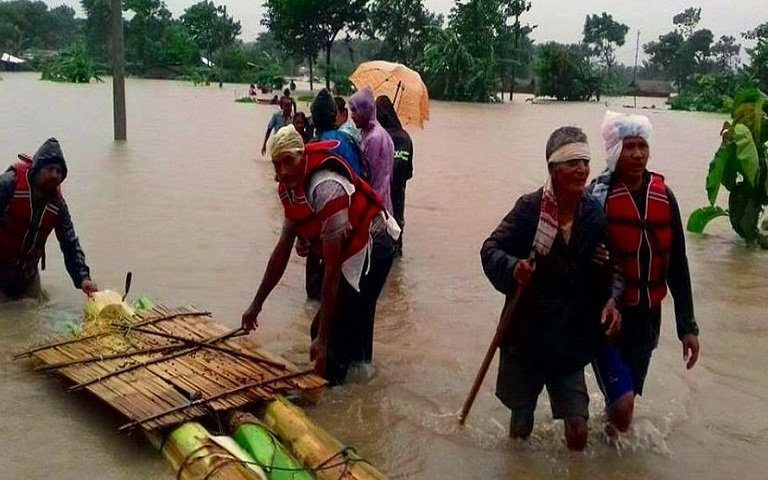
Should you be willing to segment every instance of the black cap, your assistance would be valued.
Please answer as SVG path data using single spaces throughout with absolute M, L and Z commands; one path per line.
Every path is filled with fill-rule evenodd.
M 57 139 L 52 137 L 45 141 L 40 147 L 34 155 L 32 166 L 30 172 L 32 176 L 45 167 L 52 165 L 56 165 L 60 167 L 62 171 L 63 178 L 66 178 L 67 174 L 67 168 L 65 160 L 58 141 Z

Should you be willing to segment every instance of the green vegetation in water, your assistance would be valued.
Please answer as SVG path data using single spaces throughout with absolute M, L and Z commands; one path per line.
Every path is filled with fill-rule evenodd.
M 68 50 L 62 53 L 49 64 L 43 68 L 41 79 L 50 81 L 76 83 L 89 83 L 92 78 L 101 83 L 102 81 L 99 75 L 103 73 L 103 69 L 94 61 L 88 52 L 86 46 L 82 43 L 76 43 Z
M 258 103 L 255 99 L 250 96 L 246 96 L 235 99 L 235 102 L 240 103 Z
M 765 230 L 765 221 L 761 227 L 760 222 L 764 206 L 768 204 L 768 97 L 758 89 L 747 89 L 739 92 L 734 98 L 730 122 L 725 122 L 721 132 L 722 142 L 709 166 L 709 171 L 706 181 L 706 188 L 710 205 L 696 210 L 689 217 L 687 228 L 691 232 L 701 233 L 710 221 L 720 216 L 728 216 L 734 231 L 751 244 L 756 243 L 768 249 L 768 234 Z M 715 204 L 721 184 L 730 192 L 727 211 Z

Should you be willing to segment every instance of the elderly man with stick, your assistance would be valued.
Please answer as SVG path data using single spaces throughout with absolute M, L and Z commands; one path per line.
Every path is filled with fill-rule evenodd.
M 583 368 L 592 360 L 603 333 L 613 336 L 620 328 L 620 318 L 613 299 L 621 292 L 620 282 L 614 274 L 604 249 L 608 236 L 606 219 L 598 202 L 586 194 L 584 187 L 589 173 L 590 151 L 585 134 L 577 127 L 561 127 L 552 133 L 546 145 L 549 180 L 545 187 L 521 197 L 481 248 L 484 271 L 496 289 L 509 296 L 494 345 L 488 350 L 492 357 L 497 345 L 501 354 L 496 393 L 500 400 L 511 409 L 510 437 L 528 439 L 533 427 L 534 412 L 539 394 L 546 385 L 550 399 L 553 417 L 564 420 L 566 443 L 570 450 L 583 450 L 587 442 L 588 397 Z

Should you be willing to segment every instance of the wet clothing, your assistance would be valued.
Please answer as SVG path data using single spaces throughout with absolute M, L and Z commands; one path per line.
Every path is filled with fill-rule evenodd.
M 690 275 L 686 251 L 684 229 L 677 200 L 669 187 L 665 185 L 666 193 L 670 208 L 672 238 L 669 253 L 666 282 L 674 300 L 676 326 L 678 339 L 689 333 L 698 335 L 699 329 L 694 317 L 694 313 Z M 599 176 L 590 187 L 592 194 L 604 204 L 604 200 L 600 192 L 607 188 L 609 192 L 613 188 L 614 182 L 611 174 Z M 651 177 L 651 172 L 646 172 L 644 186 L 637 191 L 631 193 L 635 204 L 641 216 L 645 217 L 646 205 L 646 193 Z M 658 342 L 659 329 L 651 325 L 651 334 L 645 332 L 642 339 L 646 347 L 655 346 Z M 640 265 L 646 268 L 649 262 L 649 249 L 648 242 L 645 238 L 639 250 Z M 640 296 L 641 301 L 637 308 L 648 309 L 647 293 Z M 627 325 L 623 322 L 623 331 L 627 330 Z M 641 275 L 646 276 L 648 271 L 644 270 Z
M 372 93 L 369 89 L 364 89 L 354 94 L 349 100 L 350 108 L 356 112 L 364 123 L 362 129 L 362 144 L 364 171 L 372 187 L 381 195 L 384 206 L 389 214 L 393 211 L 390 191 L 394 157 L 394 145 L 390 136 L 379 123 L 376 117 L 376 110 Z
M 373 335 L 376 303 L 388 275 L 392 262 L 392 243 L 390 227 L 394 222 L 386 219 L 378 196 L 364 181 L 357 177 L 343 160 L 331 152 L 338 142 L 319 142 L 307 144 L 308 179 L 304 190 L 289 190 L 281 184 L 280 193 L 285 209 L 287 222 L 297 231 L 300 240 L 309 242 L 315 257 L 321 257 L 322 241 L 343 238 L 342 265 L 337 306 L 328 336 L 326 377 L 332 385 L 342 383 L 352 362 L 370 362 L 373 354 Z M 311 328 L 312 339 L 316 337 L 319 326 L 317 316 Z
M 316 138 L 319 141 L 338 140 L 339 144 L 334 150 L 335 153 L 341 156 L 358 176 L 366 178 L 363 170 L 362 151 L 347 134 L 339 130 L 329 130 L 319 134 Z
M 268 131 L 273 133 L 285 126 L 292 124 L 292 117 L 290 116 L 286 119 L 283 115 L 282 109 L 273 114 L 268 125 Z
M 0 289 L 9 299 L 18 299 L 35 290 L 34 285 L 39 283 L 38 264 L 44 255 L 44 247 L 49 233 L 55 231 L 63 254 L 66 268 L 76 288 L 80 288 L 82 282 L 90 277 L 90 271 L 85 262 L 85 257 L 74 229 L 66 203 L 59 193 L 54 199 L 43 199 L 30 185 L 35 174 L 45 166 L 57 165 L 66 177 L 66 165 L 58 143 L 55 139 L 50 139 L 36 152 L 32 164 L 16 164 L 0 176 L 0 279 Z
M 664 292 L 668 286 L 674 300 L 677 335 L 681 340 L 685 334 L 698 335 L 699 329 L 694 317 L 691 282 L 685 246 L 684 232 L 678 204 L 669 186 L 663 185 L 663 190 L 659 190 L 659 182 L 663 177 L 646 171 L 642 187 L 630 193 L 632 204 L 624 202 L 624 208 L 632 208 L 632 215 L 645 219 L 650 205 L 662 214 L 669 217 L 669 225 L 655 225 L 651 222 L 644 222 L 639 225 L 645 234 L 640 236 L 640 245 L 635 254 L 640 270 L 629 274 L 636 279 L 646 279 L 646 283 L 630 281 L 628 286 L 638 292 L 631 300 L 637 300 L 637 305 L 619 305 L 622 315 L 622 327 L 617 344 L 602 347 L 593 364 L 598 383 L 605 396 L 608 406 L 629 390 L 641 396 L 653 349 L 658 346 L 661 320 L 661 306 L 658 292 L 654 295 L 649 280 L 653 278 L 652 267 L 653 249 L 667 251 L 664 263 Z M 591 194 L 599 201 L 610 206 L 611 196 L 623 186 L 617 183 L 610 172 L 598 177 L 590 187 Z M 669 241 L 660 238 L 653 229 L 669 232 Z M 657 183 L 654 195 L 650 195 L 653 183 Z M 665 199 L 668 204 L 668 212 L 663 212 Z
M 405 225 L 404 210 L 406 187 L 406 182 L 413 177 L 413 143 L 408 133 L 402 127 L 394 130 L 387 130 L 393 141 L 395 151 L 391 187 L 392 209 L 392 214 L 400 227 L 402 231 Z M 402 250 L 402 234 L 400 238 L 396 243 L 396 250 Z
M 667 293 L 666 277 L 672 238 L 672 213 L 663 176 L 652 173 L 647 187 L 631 193 L 623 184 L 615 185 L 610 192 L 605 207 L 611 241 L 619 267 L 624 275 L 625 283 L 621 304 L 625 306 L 638 306 L 641 300 L 652 307 L 658 307 Z M 643 260 L 638 254 L 638 245 L 643 245 Z M 642 216 L 636 204 L 646 205 Z
M 536 373 L 544 382 L 551 381 L 577 373 L 594 358 L 597 342 L 601 335 L 600 326 L 601 311 L 612 292 L 612 277 L 608 268 L 599 266 L 592 261 L 598 243 L 607 244 L 607 225 L 602 209 L 597 201 L 584 194 L 571 227 L 570 241 L 566 244 L 560 231 L 556 236 L 550 254 L 536 259 L 536 268 L 528 285 L 521 297 L 508 335 L 501 347 L 514 361 Z M 507 295 L 514 293 L 515 286 L 513 271 L 518 261 L 529 257 L 537 229 L 543 188 L 519 198 L 514 207 L 482 246 L 481 255 L 484 271 L 496 289 Z
M 522 418 L 532 418 L 540 394 L 545 386 L 549 395 L 553 419 L 563 419 L 577 417 L 589 418 L 588 406 L 589 402 L 589 397 L 585 381 L 583 369 L 545 381 L 543 377 L 535 370 L 516 360 L 512 354 L 506 349 L 501 349 L 496 395 L 513 413 L 513 417 Z

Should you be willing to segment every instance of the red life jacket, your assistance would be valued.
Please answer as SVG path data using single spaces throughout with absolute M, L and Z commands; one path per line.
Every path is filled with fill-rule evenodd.
M 640 304 L 641 295 L 647 295 L 648 304 L 652 307 L 659 306 L 667 292 L 666 280 L 672 237 L 672 213 L 664 182 L 664 177 L 652 172 L 646 192 L 646 201 L 645 218 L 640 218 L 639 211 L 630 192 L 624 184 L 615 185 L 609 193 L 606 204 L 606 213 L 612 245 L 616 252 L 617 262 L 625 278 L 626 283 L 623 295 L 623 304 L 632 306 Z M 641 264 L 640 253 L 643 243 L 647 243 L 650 253 L 650 259 L 644 276 Z
M 13 165 L 10 170 L 14 170 L 16 177 L 16 186 L 12 197 L 8 205 L 5 217 L 0 223 L 0 268 L 19 272 L 31 268 L 36 268 L 38 261 L 43 257 L 45 244 L 48 237 L 58 223 L 60 209 L 62 205 L 60 191 L 55 198 L 46 204 L 38 224 L 34 228 L 31 224 L 33 209 L 29 175 L 31 164 L 19 162 Z M 34 239 L 28 240 L 28 235 L 35 235 Z M 25 249 L 28 241 L 30 245 Z
M 342 263 L 366 247 L 370 237 L 370 226 L 372 221 L 383 209 L 381 199 L 371 186 L 357 176 L 341 157 L 331 151 L 338 146 L 339 142 L 336 140 L 308 143 L 305 148 L 307 163 L 304 185 L 296 189 L 290 189 L 281 182 L 278 187 L 279 196 L 284 208 L 285 217 L 294 222 L 298 237 L 309 243 L 319 255 L 322 249 L 319 240 L 323 221 L 339 210 L 340 205 L 331 201 L 319 212 L 315 212 L 307 198 L 307 184 L 312 174 L 320 169 L 329 169 L 345 176 L 353 185 L 355 190 L 350 199 L 340 197 L 337 201 L 348 207 L 349 219 L 352 229 L 346 240 L 342 252 Z

